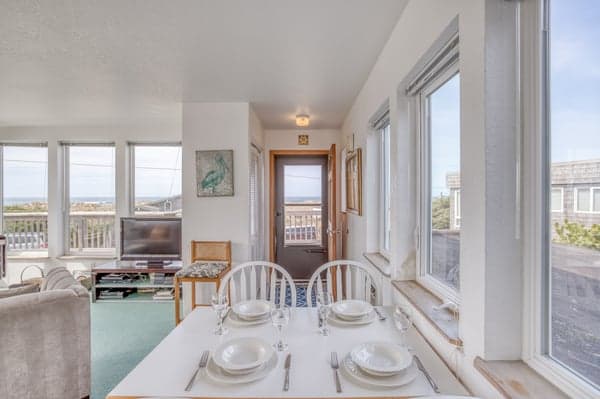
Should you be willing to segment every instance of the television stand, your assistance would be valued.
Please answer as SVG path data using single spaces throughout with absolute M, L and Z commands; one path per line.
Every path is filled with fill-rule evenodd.
M 148 262 L 114 260 L 110 262 L 92 267 L 92 302 L 101 301 L 119 302 L 128 301 L 133 301 L 137 302 L 146 301 L 164 302 L 173 300 L 172 295 L 166 295 L 174 289 L 174 274 L 182 268 L 182 261 L 172 261 L 156 263 Z

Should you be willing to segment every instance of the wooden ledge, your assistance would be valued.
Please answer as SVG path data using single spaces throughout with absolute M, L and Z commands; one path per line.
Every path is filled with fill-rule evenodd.
M 443 301 L 415 281 L 411 280 L 407 281 L 400 281 L 396 280 L 391 283 L 430 323 L 434 326 L 439 333 L 447 339 L 450 344 L 457 346 L 462 346 L 462 341 L 459 337 L 458 330 L 458 319 L 453 317 L 450 311 L 444 310 L 440 312 L 433 311 L 433 307 L 441 305 Z M 440 316 L 445 316 L 443 320 Z
M 474 366 L 502 395 L 505 399 L 532 399 L 536 398 L 553 399 L 568 399 L 570 398 L 522 361 L 486 361 L 479 357 L 474 358 Z

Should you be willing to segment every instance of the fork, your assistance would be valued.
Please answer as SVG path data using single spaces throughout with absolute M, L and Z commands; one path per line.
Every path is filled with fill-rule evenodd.
M 202 354 L 199 362 L 198 367 L 186 386 L 185 391 L 190 391 L 196 378 L 198 373 L 201 369 L 205 368 L 208 362 L 209 355 L 209 351 L 205 350 Z
M 336 392 L 341 394 L 342 390 L 338 371 L 339 367 L 339 364 L 337 354 L 337 352 L 333 351 L 335 352 L 331 352 L 331 366 L 334 371 L 334 378 L 336 386 Z

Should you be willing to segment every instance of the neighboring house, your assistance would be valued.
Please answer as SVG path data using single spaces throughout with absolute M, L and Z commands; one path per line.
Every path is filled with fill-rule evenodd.
M 551 171 L 552 175 L 551 205 L 552 213 L 552 223 L 562 223 L 566 220 L 580 223 L 587 227 L 596 224 L 600 224 L 600 159 L 591 160 L 553 163 Z M 449 189 L 450 203 L 450 229 L 456 229 L 460 227 L 460 177 L 458 173 L 447 173 L 446 178 L 446 184 Z
M 177 195 L 166 199 L 151 201 L 143 203 L 136 204 L 135 208 L 135 212 L 144 213 L 169 214 L 178 215 L 181 213 L 182 205 L 181 195 Z

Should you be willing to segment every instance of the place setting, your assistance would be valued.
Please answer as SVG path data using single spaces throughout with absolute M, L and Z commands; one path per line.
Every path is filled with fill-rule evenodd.
M 334 302 L 331 293 L 323 292 L 316 295 L 319 320 L 319 330 L 322 335 L 329 335 L 329 330 L 327 324 L 328 322 L 340 326 L 360 326 L 369 324 L 375 320 L 381 314 L 369 303 L 362 300 L 350 299 Z
M 413 357 L 407 348 L 391 342 L 367 342 L 354 347 L 341 361 L 341 369 L 346 376 L 352 381 L 358 384 L 371 388 L 389 389 L 393 388 L 397 388 L 410 383 L 417 377 L 419 369 L 413 359 Z
M 268 376 L 278 364 L 278 352 L 283 352 L 289 349 L 283 338 L 284 327 L 288 325 L 290 318 L 290 308 L 285 305 L 276 306 L 270 302 L 259 300 L 250 300 L 237 303 L 230 308 L 227 296 L 216 294 L 211 297 L 211 303 L 217 319 L 217 327 L 212 331 L 216 335 L 225 336 L 229 331 L 223 324 L 225 317 L 243 324 L 250 325 L 260 324 L 270 321 L 277 331 L 277 338 L 275 343 L 271 344 L 263 339 L 256 337 L 236 337 L 222 343 L 212 351 L 206 350 L 202 352 L 198 366 L 184 391 L 190 391 L 202 370 L 206 380 L 223 385 L 235 385 L 249 383 L 260 380 Z M 288 354 L 285 361 L 286 373 L 284 391 L 289 387 L 289 367 L 292 355 Z

